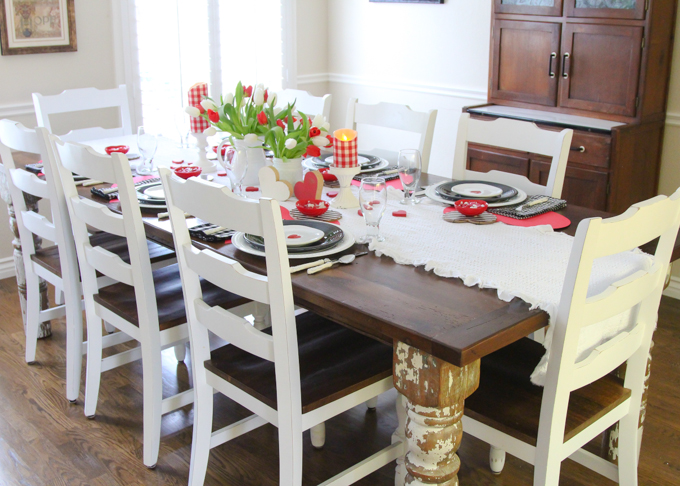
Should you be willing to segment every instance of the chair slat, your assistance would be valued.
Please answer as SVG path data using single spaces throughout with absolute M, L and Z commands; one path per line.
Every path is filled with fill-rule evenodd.
M 55 137 L 54 142 L 63 166 L 67 169 L 76 174 L 107 183 L 115 183 L 116 179 L 113 167 L 108 156 L 98 153 L 90 147 L 86 147 L 87 155 L 83 154 L 83 146 L 78 144 L 66 143 Z M 117 155 L 124 158 L 123 154 L 113 154 L 113 157 Z
M 255 329 L 252 324 L 243 318 L 237 316 L 219 307 L 211 307 L 198 298 L 194 303 L 196 311 L 196 315 L 199 322 L 216 335 L 241 349 L 271 362 L 274 362 L 274 348 L 273 337 Z
M 57 238 L 55 226 L 45 217 L 33 211 L 22 211 L 22 220 L 25 227 L 31 232 L 43 238 L 52 242 L 58 242 Z
M 269 303 L 269 291 L 267 278 L 244 269 L 240 263 L 218 254 L 209 250 L 200 251 L 190 246 L 184 246 L 183 251 L 186 258 L 188 267 L 206 280 L 219 287 L 252 300 L 267 304 Z
M 34 174 L 22 169 L 12 169 L 10 172 L 14 185 L 22 191 L 43 199 L 49 199 L 50 195 L 46 181 L 41 180 Z
M 87 224 L 107 233 L 113 234 L 118 236 L 125 237 L 126 235 L 124 220 L 123 216 L 110 211 L 107 207 L 89 200 L 72 198 L 73 211 L 77 216 Z
M 60 139 L 66 142 L 83 142 L 91 140 L 103 139 L 107 138 L 120 137 L 128 135 L 122 127 L 109 129 L 98 127 L 89 128 L 76 130 L 72 130 L 60 136 Z
M 87 245 L 84 248 L 87 260 L 90 265 L 103 274 L 125 284 L 132 286 L 134 285 L 133 271 L 131 265 L 124 262 L 119 256 L 100 247 L 94 247 Z
M 377 125 L 382 127 L 402 130 L 414 132 L 420 132 L 429 119 L 429 113 L 412 111 L 408 106 L 389 103 L 380 103 L 373 105 L 361 104 L 357 104 L 355 109 L 354 124 L 360 124 Z

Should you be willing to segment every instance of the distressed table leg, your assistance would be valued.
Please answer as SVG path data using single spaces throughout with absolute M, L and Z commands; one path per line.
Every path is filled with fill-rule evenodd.
M 26 285 L 25 270 L 23 256 L 14 209 L 6 180 L 7 175 L 4 166 L 0 164 L 0 195 L 7 205 L 9 216 L 9 222 L 10 228 L 14 237 L 12 241 L 17 284 L 24 323 L 24 329 L 26 324 Z M 49 307 L 49 302 L 47 292 L 47 284 L 43 279 L 39 279 L 40 283 L 40 307 L 43 311 Z M 24 193 L 27 208 L 38 213 L 38 204 L 39 198 Z M 51 323 L 48 321 L 40 324 L 38 334 L 38 338 L 44 338 L 51 335 Z M 42 242 L 41 238 L 34 236 L 34 242 L 36 250 L 41 248 Z
M 407 415 L 407 399 L 400 393 L 399 393 L 396 400 L 396 409 L 398 421 L 398 426 L 392 436 L 392 443 L 406 441 L 405 431 Z M 395 486 L 404 486 L 406 477 L 405 457 L 401 456 L 396 460 L 395 477 Z
M 405 428 L 407 451 L 405 458 L 406 475 L 405 484 L 414 486 L 427 485 L 454 486 L 458 485 L 458 472 L 460 468 L 460 460 L 456 454 L 462 439 L 462 419 L 465 399 L 478 388 L 480 375 L 479 360 L 462 368 L 454 366 L 404 343 L 396 342 L 394 348 L 394 384 L 396 389 L 407 398 L 407 414 Z

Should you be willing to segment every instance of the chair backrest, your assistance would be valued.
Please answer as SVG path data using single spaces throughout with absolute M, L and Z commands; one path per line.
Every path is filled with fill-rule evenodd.
M 133 133 L 127 89 L 124 84 L 117 88 L 104 90 L 89 88 L 66 90 L 59 94 L 47 96 L 37 93 L 33 93 L 33 99 L 38 125 L 52 131 L 49 115 L 89 110 L 109 108 L 119 108 L 121 127 L 108 129 L 96 127 L 72 130 L 66 134 L 60 136 L 61 140 L 76 142 L 127 135 L 131 135 Z
M 284 107 L 289 103 L 296 102 L 296 108 L 312 118 L 317 115 L 321 114 L 329 122 L 332 97 L 331 93 L 323 96 L 315 96 L 308 92 L 303 90 L 289 89 L 285 89 L 277 93 L 278 101 L 276 106 Z
M 25 263 L 30 264 L 31 256 L 36 252 L 33 235 L 56 243 L 58 246 L 63 278 L 78 278 L 76 256 L 69 215 L 63 199 L 63 192 L 49 162 L 54 157 L 50 146 L 46 144 L 47 130 L 43 128 L 32 130 L 12 120 L 0 120 L 0 156 L 8 172 L 7 180 L 14 208 Z M 12 151 L 19 151 L 42 155 L 45 180 L 41 180 L 37 175 L 16 166 Z M 52 221 L 28 208 L 23 193 L 50 201 L 52 212 Z
M 481 180 L 505 183 L 523 190 L 530 195 L 545 195 L 557 198 L 561 197 L 573 130 L 567 129 L 560 131 L 545 130 L 530 122 L 501 118 L 491 121 L 470 118 L 469 113 L 464 113 L 460 116 L 453 166 L 452 178 L 456 180 Z M 475 143 L 544 155 L 551 158 L 551 166 L 546 186 L 531 182 L 525 176 L 498 171 L 480 172 L 467 169 L 468 143 Z
M 204 361 L 210 359 L 208 330 L 247 352 L 275 363 L 277 392 L 277 410 L 280 417 L 295 417 L 301 414 L 300 378 L 292 287 L 282 220 L 278 201 L 263 197 L 258 201 L 244 199 L 234 195 L 228 188 L 196 178 L 184 181 L 162 167 L 159 171 L 163 181 L 181 275 L 190 333 L 192 358 L 196 380 L 205 380 Z M 262 236 L 267 243 L 265 247 L 266 276 L 253 273 L 244 269 L 241 264 L 211 250 L 199 250 L 193 246 L 186 224 L 185 211 L 204 221 L 247 233 Z M 211 307 L 203 301 L 199 277 L 223 289 L 249 299 L 269 305 L 271 310 L 272 334 L 267 334 L 255 329 L 248 321 L 220 307 Z M 286 420 L 280 419 L 279 427 L 285 427 Z
M 345 128 L 356 129 L 358 124 L 368 125 L 390 129 L 411 132 L 419 135 L 419 144 L 417 148 L 421 154 L 423 173 L 428 170 L 435 125 L 438 110 L 431 110 L 427 112 L 416 112 L 406 105 L 382 102 L 374 105 L 360 104 L 355 97 L 349 100 L 346 118 Z M 392 158 L 396 160 L 396 156 L 401 148 L 415 148 L 411 146 L 393 146 L 370 147 L 374 149 L 382 149 L 393 153 Z M 362 150 L 362 136 L 359 137 L 360 150 Z M 380 156 L 386 152 L 381 153 L 375 152 Z
M 562 431 L 557 435 L 561 444 L 569 393 L 597 380 L 627 362 L 624 386 L 632 391 L 631 408 L 637 412 L 641 400 L 649 350 L 656 325 L 658 309 L 671 256 L 680 225 L 680 189 L 670 197 L 660 196 L 634 205 L 621 215 L 610 219 L 593 218 L 582 221 L 578 228 L 569 262 L 557 316 L 555 320 L 541 413 L 542 428 L 539 432 L 539 441 L 548 441 L 549 424 L 553 422 L 553 432 Z M 594 263 L 598 260 L 633 250 L 657 238 L 659 242 L 649 269 L 638 271 L 609 284 L 607 289 L 595 295 L 588 295 Z M 613 319 L 622 319 L 619 324 L 624 329 L 613 337 L 579 356 L 578 346 L 582 331 L 591 326 L 606 325 Z
M 129 162 L 124 155 L 115 153 L 110 156 L 98 154 L 90 147 L 76 143 L 64 142 L 55 136 L 50 136 L 51 143 L 55 150 L 55 167 L 63 186 L 65 202 L 69 212 L 83 285 L 86 306 L 93 305 L 91 297 L 98 293 L 96 270 L 117 281 L 134 287 L 140 327 L 145 323 L 151 323 L 141 332 L 158 332 L 158 326 L 152 324 L 158 322 L 157 307 L 151 266 L 143 223 Z M 117 185 L 121 214 L 114 212 L 106 205 L 87 199 L 80 198 L 71 173 Z M 101 247 L 91 245 L 87 225 L 104 232 L 126 238 L 131 263 L 126 263 L 117 255 Z

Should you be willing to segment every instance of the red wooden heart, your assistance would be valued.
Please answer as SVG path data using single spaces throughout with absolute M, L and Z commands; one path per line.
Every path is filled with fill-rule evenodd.
M 393 216 L 398 217 L 405 217 L 407 216 L 407 212 L 404 210 L 400 210 L 398 211 L 394 211 L 392 214 Z
M 296 183 L 294 187 L 294 195 L 299 200 L 316 200 L 320 199 L 323 186 L 323 177 L 319 171 L 310 171 L 305 174 L 303 181 Z
M 296 234 L 292 234 L 287 237 L 290 239 L 297 239 L 301 238 L 301 236 Z

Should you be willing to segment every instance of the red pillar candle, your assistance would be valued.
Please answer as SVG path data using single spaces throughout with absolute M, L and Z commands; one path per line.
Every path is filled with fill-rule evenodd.
M 339 129 L 334 132 L 334 152 L 333 165 L 338 168 L 353 168 L 358 166 L 358 139 L 356 131 L 349 129 Z
M 203 99 L 208 96 L 208 83 L 197 83 L 189 89 L 188 96 L 188 105 L 197 108 L 202 114 L 204 110 L 200 104 Z M 190 117 L 190 123 L 191 133 L 201 133 L 210 126 L 209 121 L 203 118 L 198 118 Z

